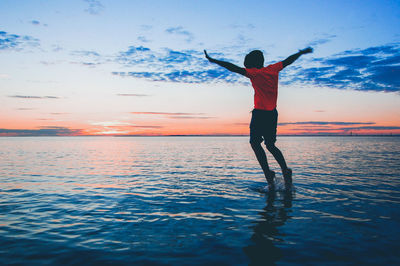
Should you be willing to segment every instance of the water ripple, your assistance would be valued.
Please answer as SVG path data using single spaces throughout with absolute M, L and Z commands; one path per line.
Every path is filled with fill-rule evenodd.
M 290 192 L 285 191 L 278 165 L 272 160 L 269 165 L 277 172 L 278 192 L 268 192 L 264 178 L 245 137 L 193 137 L 125 138 L 67 137 L 53 138 L 39 137 L 35 138 L 0 138 L 0 260 L 8 264 L 112 264 L 240 264 L 292 264 L 301 262 L 307 264 L 324 264 L 330 262 L 353 264 L 370 264 L 378 261 L 383 264 L 399 264 L 400 260 L 397 254 L 400 223 L 400 138 L 368 137 L 281 137 L 278 143 L 294 172 L 295 189 Z

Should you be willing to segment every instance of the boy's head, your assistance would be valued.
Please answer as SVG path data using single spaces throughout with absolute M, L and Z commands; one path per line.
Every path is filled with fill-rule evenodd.
M 244 66 L 247 68 L 262 68 L 264 64 L 264 57 L 262 51 L 258 50 L 253 50 L 245 56 L 244 62 Z

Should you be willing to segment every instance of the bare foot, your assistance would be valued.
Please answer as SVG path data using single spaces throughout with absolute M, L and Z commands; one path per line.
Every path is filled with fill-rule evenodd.
M 275 181 L 274 183 L 275 176 L 275 172 L 271 170 L 269 170 L 266 174 L 265 172 L 265 176 L 268 183 L 268 186 L 269 190 L 274 190 L 275 188 Z
M 289 168 L 285 169 L 287 170 L 283 170 L 283 175 L 286 189 L 291 188 L 292 184 L 292 170 Z

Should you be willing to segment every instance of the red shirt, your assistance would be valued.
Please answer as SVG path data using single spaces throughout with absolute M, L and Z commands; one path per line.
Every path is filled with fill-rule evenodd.
M 264 110 L 272 110 L 276 108 L 277 103 L 278 83 L 279 73 L 283 68 L 282 61 L 274 64 L 269 65 L 260 69 L 254 68 L 250 69 L 246 68 L 246 75 L 251 81 L 253 87 L 255 91 L 254 98 L 254 108 Z

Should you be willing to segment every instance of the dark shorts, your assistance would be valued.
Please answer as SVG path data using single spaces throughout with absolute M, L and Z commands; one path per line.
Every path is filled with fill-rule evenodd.
M 276 140 L 277 120 L 278 114 L 276 109 L 270 111 L 255 109 L 252 112 L 252 117 L 250 125 L 250 143 L 260 143 L 264 140 L 265 145 L 271 144 L 275 144 Z

